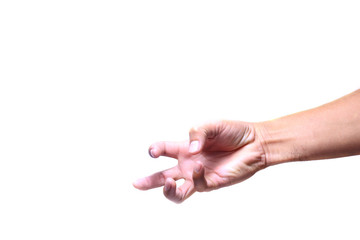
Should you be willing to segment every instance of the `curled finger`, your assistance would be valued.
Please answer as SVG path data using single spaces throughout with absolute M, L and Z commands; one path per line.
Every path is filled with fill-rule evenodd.
M 176 203 L 181 203 L 189 197 L 195 192 L 193 182 L 188 180 L 185 180 L 184 184 L 177 188 L 176 186 L 176 182 L 172 179 L 168 178 L 165 183 L 163 191 L 166 198 Z

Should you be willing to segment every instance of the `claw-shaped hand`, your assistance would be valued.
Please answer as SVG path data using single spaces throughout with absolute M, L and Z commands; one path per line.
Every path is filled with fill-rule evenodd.
M 147 190 L 153 188 L 164 186 L 163 192 L 168 199 L 177 203 L 181 203 L 195 192 L 209 191 L 241 182 L 248 178 L 266 166 L 266 159 L 260 135 L 256 124 L 234 121 L 218 121 L 208 123 L 190 130 L 190 141 L 178 142 L 158 142 L 151 145 L 149 149 L 149 153 L 151 157 L 156 158 L 160 156 L 165 156 L 178 159 L 178 165 L 167 170 L 161 171 L 150 176 L 135 181 L 133 186 L 141 190 Z M 184 179 L 186 182 L 177 188 L 175 180 Z

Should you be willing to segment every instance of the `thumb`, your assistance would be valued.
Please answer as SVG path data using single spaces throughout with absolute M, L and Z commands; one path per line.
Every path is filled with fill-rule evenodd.
M 201 127 L 193 127 L 189 132 L 189 139 L 190 137 L 189 146 L 189 153 L 196 154 L 202 151 L 204 145 L 206 140 L 207 135 L 206 132 L 207 132 L 205 128 Z
M 213 121 L 202 125 L 198 127 L 194 127 L 190 129 L 189 134 L 190 141 L 189 148 L 189 152 L 193 154 L 197 154 L 197 153 L 201 152 L 206 144 L 207 139 L 210 139 L 215 138 L 219 131 L 220 128 L 221 130 L 222 122 L 220 121 Z

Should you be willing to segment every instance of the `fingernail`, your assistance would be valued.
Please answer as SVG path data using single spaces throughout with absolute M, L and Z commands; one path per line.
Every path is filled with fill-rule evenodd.
M 153 158 L 155 158 L 155 150 L 153 149 L 152 148 L 149 152 L 150 156 Z
M 201 167 L 201 165 L 200 164 L 196 164 L 195 168 L 194 169 L 195 173 L 200 173 Z
M 198 151 L 199 147 L 199 141 L 195 140 L 196 141 L 193 141 L 190 143 L 189 150 L 190 153 L 194 153 L 194 152 Z

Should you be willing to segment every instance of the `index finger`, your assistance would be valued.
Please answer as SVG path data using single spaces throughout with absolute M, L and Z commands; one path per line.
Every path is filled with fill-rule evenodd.
M 160 156 L 164 156 L 173 158 L 177 158 L 179 154 L 181 145 L 183 143 L 179 142 L 175 142 L 164 141 L 160 142 L 157 142 L 152 144 L 149 148 L 149 155 L 154 158 L 158 158 Z

